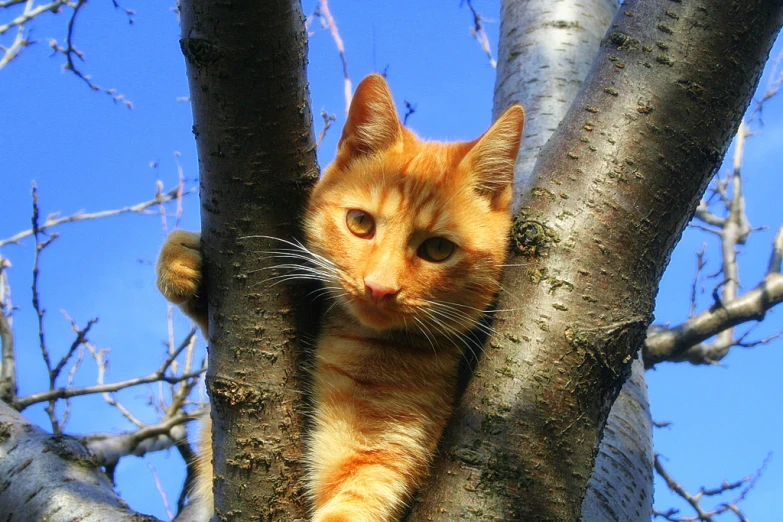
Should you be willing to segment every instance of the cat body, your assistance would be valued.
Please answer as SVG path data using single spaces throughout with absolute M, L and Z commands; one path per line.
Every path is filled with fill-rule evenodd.
M 389 88 L 382 76 L 370 75 L 357 88 L 335 157 L 312 192 L 304 222 L 306 245 L 289 253 L 307 258 L 310 263 L 295 272 L 321 281 L 335 303 L 324 317 L 313 361 L 313 420 L 307 446 L 308 492 L 313 507 L 312 522 L 396 522 L 425 475 L 455 401 L 459 362 L 466 348 L 466 335 L 477 323 L 497 292 L 510 228 L 511 183 L 524 117 L 520 106 L 511 107 L 479 140 L 463 143 L 424 142 L 400 124 Z M 198 287 L 198 278 L 189 286 L 175 280 L 179 274 L 201 273 L 191 267 L 199 236 L 177 231 L 167 241 L 158 264 L 160 290 L 205 327 L 205 317 L 191 301 Z M 205 443 L 200 484 L 193 496 L 211 514 L 211 446 Z M 183 248 L 184 268 L 178 265 Z

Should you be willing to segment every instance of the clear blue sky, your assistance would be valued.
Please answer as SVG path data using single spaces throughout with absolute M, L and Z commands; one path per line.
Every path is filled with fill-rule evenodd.
M 177 182 L 177 153 L 189 186 L 196 185 L 197 165 L 189 103 L 177 100 L 188 95 L 173 0 L 126 5 L 137 10 L 132 26 L 109 2 L 91 2 L 79 16 L 75 43 L 85 54 L 84 69 L 99 86 L 116 89 L 135 103 L 133 112 L 113 103 L 105 94 L 92 92 L 72 74 L 61 71 L 62 57 L 50 57 L 47 38 L 64 38 L 66 18 L 49 14 L 33 27 L 32 37 L 40 40 L 0 74 L 0 240 L 30 227 L 30 189 L 33 179 L 39 186 L 41 213 L 108 210 L 152 199 L 158 178 L 169 188 Z M 776 453 L 763 476 L 742 506 L 753 522 L 779 520 L 779 495 L 783 488 L 783 388 L 779 384 L 783 358 L 783 341 L 747 350 L 735 349 L 720 368 L 667 364 L 648 374 L 654 420 L 673 422 L 671 427 L 655 431 L 656 450 L 665 455 L 667 468 L 691 491 L 751 475 L 770 452 Z M 162 345 L 166 338 L 166 305 L 155 289 L 153 263 L 164 236 L 159 216 L 128 215 L 60 227 L 60 236 L 42 257 L 40 284 L 50 350 L 61 355 L 74 337 L 60 310 L 65 310 L 82 326 L 92 317 L 100 317 L 89 338 L 101 348 L 111 348 L 108 382 L 151 372 L 163 359 Z M 345 44 L 349 72 L 354 85 L 367 73 L 386 70 L 399 107 L 408 99 L 417 107 L 409 123 L 421 136 L 436 139 L 472 139 L 490 123 L 494 71 L 470 33 L 471 13 L 457 1 L 411 0 L 396 2 L 330 3 Z M 770 228 L 754 234 L 740 256 L 743 289 L 753 288 L 766 268 L 772 237 L 783 218 L 779 202 L 783 181 L 777 156 L 783 144 L 783 99 L 773 99 L 764 111 L 765 126 L 748 142 L 744 172 L 751 224 Z M 22 395 L 46 388 L 30 296 L 32 240 L 6 247 L 1 251 L 14 265 L 9 271 L 16 311 L 14 318 Z M 342 69 L 332 38 L 315 23 L 311 28 L 309 77 L 317 132 L 321 130 L 320 109 L 337 115 L 337 121 L 318 153 L 322 166 L 331 159 L 344 118 Z M 118 471 L 118 489 L 135 509 L 166 518 L 148 463 L 156 468 L 171 503 L 175 503 L 184 471 L 178 453 L 171 451 L 147 459 L 125 458 Z M 686 317 L 696 251 L 707 241 L 708 274 L 716 271 L 718 255 L 714 238 L 692 229 L 686 233 L 661 286 L 656 321 L 677 324 Z M 68 432 L 123 431 L 133 427 L 98 397 L 74 399 Z M 144 421 L 153 422 L 156 416 L 146 403 L 157 387 L 141 387 L 119 394 L 123 404 Z M 499 1 L 477 0 L 473 3 L 485 16 L 493 52 L 497 47 Z M 775 310 L 751 336 L 761 338 L 783 328 L 782 310 Z M 193 195 L 186 200 L 182 228 L 199 229 L 198 201 Z M 663 510 L 675 504 L 660 481 L 656 483 L 656 506 Z M 95 378 L 94 364 L 85 360 L 76 384 L 92 384 Z M 715 279 L 705 281 L 699 309 L 708 306 Z M 49 425 L 41 407 L 26 411 L 39 425 Z M 180 337 L 190 328 L 187 320 L 179 315 L 175 322 Z M 307 0 L 303 8 L 309 15 L 316 2 Z

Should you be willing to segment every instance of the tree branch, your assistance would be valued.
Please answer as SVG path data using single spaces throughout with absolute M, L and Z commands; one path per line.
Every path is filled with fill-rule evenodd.
M 166 382 L 172 384 L 197 378 L 206 370 L 202 368 L 197 371 L 175 376 L 165 374 L 179 354 L 188 347 L 192 337 L 196 335 L 193 329 L 187 337 L 174 353 L 170 354 L 157 370 L 145 376 L 109 384 L 102 384 L 72 388 L 58 388 L 31 394 L 18 398 L 11 406 L 20 411 L 32 405 L 37 403 L 90 394 L 114 392 L 128 387 L 155 382 Z
M 513 231 L 513 252 L 504 279 L 504 287 L 514 290 L 501 294 L 495 329 L 488 356 L 483 358 L 450 428 L 427 490 L 428 504 L 417 506 L 413 520 L 451 521 L 481 510 L 482 516 L 513 520 L 572 521 L 580 519 L 580 505 L 594 462 L 595 451 L 610 408 L 645 337 L 659 280 L 671 252 L 722 157 L 758 82 L 764 61 L 780 27 L 783 2 L 721 0 L 705 12 L 693 4 L 658 1 L 626 1 L 612 23 L 591 72 L 566 117 L 540 154 Z M 454 494 L 471 487 L 473 495 Z
M 648 336 L 643 349 L 645 365 L 648 369 L 663 361 L 677 361 L 686 360 L 695 364 L 711 364 L 717 362 L 729 347 L 734 345 L 735 341 L 731 339 L 728 346 L 724 344 L 708 345 L 700 344 L 705 340 L 730 328 L 748 321 L 761 321 L 768 310 L 783 301 L 783 274 L 770 272 L 760 284 L 748 292 L 730 302 L 715 305 L 678 326 Z M 782 235 L 779 231 L 778 238 Z
M 28 522 L 34 520 L 46 520 L 50 522 L 69 522 L 75 520 L 109 522 L 159 522 L 156 518 L 132 512 L 113 490 L 112 485 L 83 446 L 70 437 L 48 435 L 0 401 L 0 483 L 0 502 L 5 522 Z
M 207 385 L 211 397 L 215 506 L 218 518 L 234 512 L 252 513 L 265 520 L 293 520 L 308 517 L 302 494 L 304 410 L 299 339 L 312 335 L 316 314 L 302 288 L 255 288 L 246 275 L 274 261 L 256 252 L 269 247 L 269 240 L 248 237 L 302 238 L 298 225 L 310 187 L 318 175 L 305 70 L 307 38 L 300 2 L 293 0 L 254 1 L 242 0 L 230 4 L 205 0 L 190 0 L 182 2 L 182 49 L 186 59 L 199 157 L 202 201 L 202 251 L 204 255 L 205 289 L 209 299 L 209 329 L 210 343 Z
M 175 200 L 179 197 L 180 186 L 163 193 L 159 189 L 154 199 L 123 208 L 103 211 L 92 213 L 84 213 L 80 212 L 64 217 L 58 217 L 58 214 L 52 214 L 48 216 L 46 220 L 37 227 L 39 233 L 47 233 L 50 228 L 66 223 L 103 218 L 128 213 L 143 213 L 150 207 Z M 35 234 L 33 228 L 20 232 L 6 239 L 0 241 L 0 247 L 10 244 L 18 244 L 20 240 Z M 183 195 L 194 193 L 197 189 L 195 187 L 183 192 Z

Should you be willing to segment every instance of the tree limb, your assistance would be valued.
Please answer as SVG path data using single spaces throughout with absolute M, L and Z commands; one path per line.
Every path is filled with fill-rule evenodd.
M 510 520 L 573 521 L 580 519 L 580 504 L 593 467 L 595 452 L 610 407 L 645 336 L 659 280 L 671 252 L 722 157 L 748 103 L 781 22 L 783 2 L 722 0 L 704 12 L 694 4 L 659 1 L 626 1 L 615 18 L 591 72 L 563 122 L 542 151 L 532 177 L 533 188 L 524 195 L 514 231 L 514 257 L 509 260 L 499 306 L 493 339 L 446 435 L 443 456 L 437 462 L 426 494 L 431 501 L 417 507 L 412 520 L 451 521 L 480 511 L 482 516 Z M 468 489 L 475 493 L 455 496 L 455 491 Z
M 70 522 L 77 519 L 86 522 L 158 522 L 156 518 L 133 512 L 112 489 L 112 485 L 83 446 L 70 437 L 47 435 L 0 400 L 0 482 L 0 512 L 5 522 L 27 522 L 35 520 L 46 520 L 50 522 Z

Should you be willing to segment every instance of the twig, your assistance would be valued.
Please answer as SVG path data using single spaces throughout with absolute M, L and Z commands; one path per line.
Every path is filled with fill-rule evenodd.
M 324 121 L 324 125 L 317 139 L 316 148 L 319 148 L 328 130 L 336 120 L 336 115 L 333 114 L 329 115 L 323 108 L 320 114 Z
M 59 53 L 64 55 L 66 59 L 66 63 L 63 68 L 70 71 L 85 83 L 91 90 L 103 92 L 110 96 L 115 103 L 121 103 L 130 109 L 134 109 L 131 101 L 126 99 L 123 94 L 118 93 L 116 89 L 105 89 L 92 82 L 90 76 L 84 74 L 77 66 L 74 57 L 84 62 L 84 53 L 78 49 L 73 45 L 75 22 L 78 15 L 82 8 L 87 4 L 87 0 L 78 0 L 72 6 L 73 10 L 67 25 L 67 32 L 64 46 L 60 46 L 55 39 L 50 39 L 49 44 L 54 53 Z M 115 7 L 119 6 L 115 2 Z
M 150 462 L 148 466 L 152 473 L 156 488 L 161 498 L 169 520 L 174 520 L 174 514 L 171 510 L 166 493 L 161 483 L 155 468 Z
M 771 458 L 771 454 L 767 456 L 755 474 L 731 483 L 724 481 L 720 486 L 710 489 L 700 488 L 698 492 L 694 494 L 689 493 L 661 464 L 660 454 L 656 454 L 654 460 L 654 468 L 658 475 L 663 478 L 670 490 L 685 500 L 695 512 L 695 516 L 678 516 L 679 510 L 672 508 L 664 512 L 654 510 L 654 516 L 674 522 L 690 522 L 695 521 L 712 522 L 714 517 L 730 511 L 738 516 L 740 521 L 747 520 L 738 505 L 745 499 L 765 470 Z M 724 502 L 708 510 L 701 506 L 704 497 L 713 497 L 742 488 L 742 490 L 736 498 L 729 502 Z
M 132 212 L 139 213 L 144 213 L 149 207 L 174 200 L 178 197 L 180 190 L 179 186 L 165 193 L 164 194 L 159 186 L 155 199 L 118 209 L 108 210 L 92 213 L 86 213 L 78 212 L 69 216 L 60 217 L 56 214 L 49 215 L 44 223 L 38 225 L 38 231 L 42 233 L 53 227 L 66 223 L 103 218 Z M 20 240 L 34 235 L 34 229 L 28 229 L 20 232 L 9 238 L 0 241 L 0 247 L 10 244 L 18 244 Z M 196 188 L 181 192 L 183 196 L 189 194 L 196 192 Z
M 473 17 L 473 26 L 470 30 L 471 34 L 477 41 L 482 49 L 488 57 L 490 64 L 493 68 L 497 68 L 497 63 L 492 54 L 490 43 L 483 26 L 483 19 L 482 15 L 478 13 L 472 5 L 472 0 L 464 0 L 471 12 Z
M 416 112 L 417 106 L 406 99 L 404 100 L 405 108 L 405 113 L 403 119 L 403 125 L 407 125 L 408 118 Z
M 188 347 L 191 336 L 195 336 L 195 329 L 193 329 L 174 355 L 167 358 L 158 369 L 146 376 L 130 379 L 110 384 L 95 385 L 73 388 L 60 388 L 32 394 L 21 397 L 14 402 L 13 407 L 20 411 L 34 404 L 54 400 L 90 394 L 113 392 L 136 385 L 152 383 L 162 381 L 170 383 L 175 383 L 199 377 L 204 372 L 205 368 L 186 374 L 174 377 L 167 375 L 166 371 L 176 356 Z
M 692 318 L 694 314 L 696 306 L 697 290 L 700 272 L 705 267 L 706 263 L 704 257 L 706 250 L 706 243 L 703 242 L 701 250 L 697 254 L 697 263 L 691 290 L 690 305 L 688 318 Z
M 93 325 L 98 322 L 98 318 L 90 319 L 84 329 L 79 328 L 78 324 L 69 316 L 65 310 L 61 310 L 62 313 L 70 323 L 73 331 L 77 334 L 76 338 L 72 343 L 69 349 L 52 371 L 53 380 L 56 380 L 62 369 L 66 364 L 77 348 L 87 341 L 86 337 Z
M 348 114 L 352 98 L 352 84 L 348 74 L 348 66 L 345 54 L 344 44 L 341 38 L 336 24 L 330 12 L 328 4 L 328 0 L 320 0 L 319 5 L 320 5 L 319 12 L 324 18 L 330 31 L 338 51 L 342 64 L 344 80 L 344 92 L 346 104 L 345 113 Z
M 42 233 L 38 225 L 39 217 L 37 186 L 33 182 L 32 189 L 32 231 L 35 241 L 35 250 L 32 274 L 32 304 L 37 316 L 39 347 L 48 372 L 50 391 L 55 388 L 54 374 L 46 341 L 44 327 L 44 317 L 45 311 L 41 308 L 38 284 L 40 271 L 39 262 L 42 251 L 57 238 L 57 234 L 52 234 L 42 242 L 39 237 Z M 54 400 L 50 400 L 45 410 L 49 417 L 54 435 L 61 435 L 60 424 L 56 416 Z

